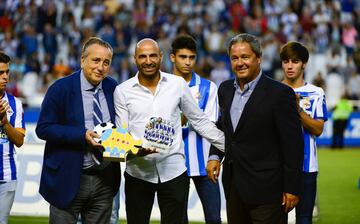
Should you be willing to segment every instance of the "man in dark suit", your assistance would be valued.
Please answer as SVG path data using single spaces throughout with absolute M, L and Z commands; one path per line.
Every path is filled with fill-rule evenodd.
M 298 203 L 303 159 L 303 144 L 301 124 L 296 105 L 296 98 L 293 90 L 282 83 L 273 80 L 261 72 L 261 49 L 260 44 L 256 37 L 248 34 L 240 34 L 231 39 L 228 50 L 232 68 L 236 79 L 223 82 L 220 86 L 218 92 L 221 114 L 218 121 L 218 127 L 225 132 L 225 153 L 212 147 L 210 151 L 207 167 L 208 176 L 216 182 L 219 172 L 221 159 L 225 156 L 223 163 L 223 174 L 222 178 L 226 201 L 228 223 L 245 224 L 272 224 L 281 223 L 284 212 L 288 212 Z
M 94 156 L 102 146 L 93 139 L 100 136 L 92 131 L 97 122 L 114 122 L 115 114 L 113 102 L 113 92 L 117 84 L 113 79 L 106 77 L 109 71 L 113 52 L 112 47 L 106 42 L 98 38 L 92 37 L 83 45 L 81 60 L 81 70 L 76 72 L 69 76 L 58 80 L 49 88 L 42 104 L 39 120 L 36 129 L 37 136 L 46 141 L 40 187 L 40 193 L 50 204 L 50 223 L 61 224 L 76 223 L 80 213 L 85 223 L 109 223 L 113 198 L 119 189 L 120 179 L 120 170 L 119 163 L 112 163 L 104 161 L 100 163 Z

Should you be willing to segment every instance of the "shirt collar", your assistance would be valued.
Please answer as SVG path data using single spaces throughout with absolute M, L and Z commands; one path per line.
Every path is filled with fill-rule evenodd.
M 260 71 L 256 78 L 248 83 L 244 85 L 244 90 L 242 91 L 241 90 L 238 82 L 236 78 L 235 78 L 234 82 L 234 86 L 235 88 L 240 90 L 242 92 L 245 92 L 249 90 L 253 91 L 257 84 L 262 74 L 262 70 L 260 70 Z
M 141 86 L 141 84 L 139 82 L 139 73 L 138 71 L 134 77 L 132 85 L 133 87 L 136 86 Z M 162 71 L 158 71 L 160 72 L 160 78 L 159 83 L 167 81 L 167 80 L 166 76 L 164 76 Z
M 197 83 L 197 76 L 195 72 L 192 72 L 192 77 L 189 83 L 189 87 L 195 86 Z
M 82 90 L 89 91 L 94 91 L 92 90 L 97 89 L 101 90 L 102 88 L 102 82 L 100 82 L 98 86 L 93 86 L 86 78 L 83 72 L 83 70 L 81 70 L 80 76 L 81 88 Z

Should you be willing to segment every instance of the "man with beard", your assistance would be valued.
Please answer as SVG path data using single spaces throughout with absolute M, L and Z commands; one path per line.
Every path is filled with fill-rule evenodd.
M 117 87 L 114 93 L 114 102 L 116 113 L 116 125 L 121 126 L 124 122 L 127 126 L 129 132 L 135 139 L 140 139 L 145 134 L 145 127 L 149 120 L 154 117 L 161 118 L 175 129 L 173 141 L 168 152 L 163 152 L 155 153 L 141 157 L 136 157 L 127 161 L 125 173 L 125 190 L 127 222 L 131 224 L 145 224 L 149 222 L 154 199 L 156 192 L 161 215 L 161 223 L 172 224 L 182 224 L 187 208 L 187 200 L 189 189 L 189 179 L 186 173 L 184 150 L 182 141 L 181 112 L 185 115 L 196 131 L 221 150 L 224 148 L 224 135 L 207 117 L 199 108 L 192 96 L 189 87 L 183 78 L 160 71 L 160 67 L 163 55 L 156 41 L 147 38 L 137 42 L 134 59 L 138 69 L 136 76 L 124 82 Z

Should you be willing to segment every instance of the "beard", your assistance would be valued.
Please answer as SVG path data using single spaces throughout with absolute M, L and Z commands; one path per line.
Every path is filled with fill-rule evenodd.
M 154 63 L 150 65 L 137 65 L 139 73 L 145 77 L 149 77 L 150 78 L 155 76 L 159 74 L 160 66 L 160 64 L 156 64 Z

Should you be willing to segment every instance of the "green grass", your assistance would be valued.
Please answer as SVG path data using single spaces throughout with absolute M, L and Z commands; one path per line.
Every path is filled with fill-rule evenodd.
M 320 169 L 318 183 L 318 200 L 320 212 L 319 220 L 315 224 L 352 224 L 359 223 L 360 217 L 360 189 L 358 189 L 358 183 L 360 176 L 360 149 L 347 149 L 342 151 L 336 150 L 319 150 L 319 167 Z
M 47 224 L 48 222 L 48 218 L 46 217 L 39 217 L 21 216 L 13 216 L 9 218 L 9 224 Z M 160 224 L 160 221 L 151 221 L 150 224 Z M 201 222 L 188 222 L 191 224 L 204 224 Z M 121 224 L 125 224 L 127 223 L 126 220 L 121 220 L 120 222 Z
M 359 223 L 360 217 L 360 189 L 358 189 L 358 183 L 360 176 L 360 149 L 333 150 L 321 149 L 319 151 L 319 164 L 320 170 L 318 182 L 318 203 L 320 211 L 320 214 L 317 220 L 314 224 L 352 224 Z M 48 217 L 35 217 L 13 216 L 9 220 L 9 224 L 39 224 L 48 223 Z M 151 224 L 159 224 L 159 221 L 152 221 Z M 122 220 L 120 224 L 126 224 L 126 220 Z M 191 224 L 201 224 L 201 222 L 191 222 Z

